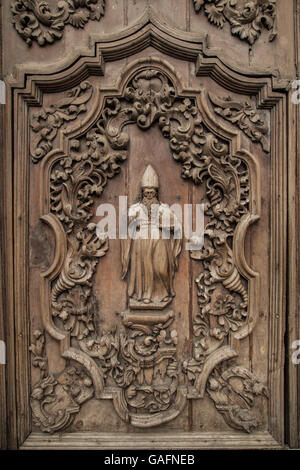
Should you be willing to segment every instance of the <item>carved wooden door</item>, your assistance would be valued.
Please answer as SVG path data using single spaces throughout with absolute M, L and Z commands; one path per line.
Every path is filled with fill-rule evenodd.
M 285 26 L 290 22 L 298 29 L 299 13 L 297 3 L 280 0 L 246 1 L 195 0 L 167 1 L 104 0 L 34 1 L 12 0 L 2 5 L 4 39 L 15 45 L 13 49 L 3 46 L 3 59 L 8 98 L 3 112 L 6 137 L 3 170 L 5 231 L 3 276 L 6 281 L 4 320 L 7 344 L 6 394 L 3 398 L 3 417 L 8 416 L 3 445 L 27 448 L 270 448 L 283 446 L 285 431 L 291 445 L 297 445 L 297 371 L 284 350 L 285 328 L 291 328 L 287 343 L 297 338 L 297 315 L 285 317 L 288 288 L 290 313 L 296 305 L 294 264 L 287 265 L 288 236 L 291 241 L 296 231 L 295 217 L 287 225 L 288 203 L 292 214 L 298 211 L 293 192 L 296 170 L 294 128 L 288 125 L 300 117 L 287 91 L 295 77 L 296 35 Z M 290 386 L 284 386 L 284 365 L 290 378 Z M 289 402 L 287 420 L 284 426 L 284 406 Z

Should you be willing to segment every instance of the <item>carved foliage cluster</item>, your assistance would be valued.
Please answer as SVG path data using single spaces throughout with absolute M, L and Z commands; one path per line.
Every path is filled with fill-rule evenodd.
M 271 42 L 276 36 L 276 0 L 193 0 L 194 6 L 196 12 L 204 11 L 209 21 L 217 27 L 222 28 L 227 21 L 230 25 L 231 33 L 238 36 L 242 40 L 246 40 L 251 46 L 257 40 L 262 31 L 263 27 L 271 31 L 269 38 Z
M 57 4 L 56 10 L 54 12 L 49 3 L 43 0 L 13 0 L 11 5 L 12 21 L 16 30 L 30 47 L 35 40 L 41 46 L 52 43 L 61 38 L 66 25 L 69 24 L 76 28 L 83 28 L 89 20 L 95 20 L 99 21 L 104 14 L 105 6 L 105 0 L 60 0 Z
M 76 28 L 83 28 L 90 19 L 99 21 L 104 14 L 105 8 L 105 0 L 59 0 L 55 12 L 50 3 L 43 0 L 12 0 L 11 8 L 12 16 L 12 21 L 17 31 L 29 46 L 35 41 L 41 46 L 52 43 L 62 37 L 65 26 L 69 24 Z M 229 23 L 233 35 L 237 35 L 240 39 L 245 40 L 252 45 L 260 35 L 263 28 L 270 30 L 270 42 L 276 37 L 276 0 L 193 0 L 194 8 L 197 13 L 203 10 L 210 22 L 220 28 L 224 26 L 225 22 Z
M 64 429 L 70 425 L 80 409 L 81 404 L 93 397 L 94 393 L 92 380 L 86 372 L 81 368 L 73 366 L 68 367 L 57 377 L 49 373 L 48 366 L 48 360 L 45 351 L 45 335 L 43 331 L 38 330 L 33 333 L 34 338 L 34 342 L 30 347 L 33 357 L 33 365 L 40 369 L 40 381 L 34 385 L 31 394 L 31 406 L 33 414 L 33 422 L 37 426 L 44 432 L 52 433 Z
M 249 170 L 241 158 L 233 157 L 228 144 L 208 130 L 196 105 L 195 97 L 180 97 L 168 76 L 153 67 L 145 67 L 132 77 L 122 96 L 106 97 L 101 114 L 94 126 L 78 139 L 71 142 L 68 156 L 60 158 L 52 167 L 50 178 L 50 211 L 59 219 L 67 235 L 67 253 L 60 273 L 51 285 L 51 303 L 52 315 L 57 327 L 68 331 L 80 349 L 96 361 L 105 372 L 106 384 L 121 388 L 128 412 L 153 414 L 172 409 L 178 393 L 179 380 L 183 380 L 182 369 L 186 374 L 187 386 L 194 383 L 211 353 L 227 343 L 230 333 L 239 331 L 248 320 L 248 281 L 241 276 L 234 262 L 232 250 L 233 237 L 237 225 L 243 216 L 249 213 Z M 204 248 L 191 252 L 192 258 L 200 261 L 200 273 L 196 280 L 199 292 L 199 311 L 194 315 L 193 324 L 195 338 L 192 358 L 180 365 L 176 352 L 177 332 L 170 327 L 174 319 L 173 311 L 154 319 L 133 319 L 128 312 L 123 314 L 123 328 L 101 333 L 96 328 L 97 307 L 92 291 L 92 282 L 98 261 L 108 251 L 108 239 L 98 239 L 95 225 L 92 221 L 94 202 L 102 193 L 107 181 L 119 172 L 121 163 L 128 157 L 129 139 L 125 125 L 134 123 L 145 130 L 157 123 L 164 137 L 168 139 L 172 156 L 182 166 L 182 177 L 205 186 L 207 199 L 206 210 L 207 221 Z M 212 387 L 209 393 L 218 408 L 219 402 Z M 233 397 L 228 403 L 227 409 L 236 407 Z M 240 429 L 245 429 L 241 423 Z
M 66 93 L 65 97 L 58 101 L 57 103 L 44 107 L 33 115 L 30 126 L 33 132 L 31 140 L 31 155 L 33 162 L 37 162 L 52 150 L 52 143 L 56 136 L 58 131 L 64 124 L 75 120 L 81 112 L 83 113 L 87 111 L 86 105 L 93 93 L 93 89 L 91 85 L 87 80 L 70 91 Z
M 248 102 L 242 103 L 235 101 L 229 96 L 223 99 L 215 96 L 210 93 L 209 95 L 210 99 L 214 106 L 214 111 L 228 121 L 237 126 L 255 143 L 260 143 L 260 144 L 265 152 L 270 152 L 269 128 L 262 115 Z
M 200 250 L 190 252 L 192 259 L 201 261 L 202 268 L 200 273 L 195 280 L 198 291 L 198 299 L 199 311 L 194 314 L 193 321 L 193 330 L 195 338 L 193 358 L 184 362 L 184 368 L 190 381 L 194 383 L 201 372 L 209 355 L 227 343 L 230 334 L 238 332 L 248 322 L 248 283 L 240 274 L 234 262 L 232 248 L 234 232 L 238 223 L 244 215 L 248 214 L 249 208 L 249 178 L 248 169 L 241 159 L 229 156 L 227 147 L 217 145 L 220 157 L 210 162 L 208 168 L 202 176 L 206 184 L 208 202 L 206 212 L 208 219 L 204 233 L 204 247 Z

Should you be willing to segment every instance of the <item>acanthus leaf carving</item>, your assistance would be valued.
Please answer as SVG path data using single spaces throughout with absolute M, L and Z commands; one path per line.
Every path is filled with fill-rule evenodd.
M 214 106 L 214 111 L 228 121 L 237 126 L 255 143 L 259 143 L 267 154 L 270 152 L 269 127 L 264 121 L 263 115 L 256 110 L 249 102 L 242 103 L 235 101 L 229 96 L 223 99 L 216 96 L 209 92 L 209 97 Z
M 263 28 L 264 27 L 270 31 L 269 41 L 273 41 L 277 34 L 276 29 L 276 0 L 193 0 L 196 13 L 198 13 L 203 9 L 209 21 L 217 27 L 222 28 L 226 21 L 229 22 L 232 34 L 237 36 L 242 40 L 246 40 L 251 46 L 257 40 Z
M 30 47 L 35 40 L 41 46 L 52 43 L 62 38 L 65 26 L 69 24 L 76 28 L 83 28 L 89 20 L 95 20 L 99 21 L 104 14 L 105 8 L 105 0 L 62 0 L 58 2 L 57 9 L 54 13 L 46 1 L 38 0 L 13 0 L 11 7 L 12 17 L 12 22 L 16 30 Z
M 32 116 L 31 127 L 33 134 L 31 141 L 31 154 L 32 160 L 35 164 L 52 150 L 52 143 L 56 136 L 58 131 L 64 124 L 76 120 L 79 114 L 86 112 L 86 103 L 91 99 L 93 92 L 93 88 L 88 81 L 84 81 L 78 86 L 66 93 L 65 97 L 60 100 L 56 103 L 46 107 L 44 107 Z

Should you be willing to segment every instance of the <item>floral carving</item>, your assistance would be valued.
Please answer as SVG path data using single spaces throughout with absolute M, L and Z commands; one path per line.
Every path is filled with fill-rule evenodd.
M 214 111 L 228 121 L 237 126 L 255 143 L 260 143 L 265 152 L 270 152 L 269 127 L 264 121 L 262 116 L 249 102 L 241 103 L 232 100 L 230 96 L 222 99 L 210 93 L 209 96 L 211 101 L 214 105 Z
M 57 377 L 49 373 L 48 366 L 48 360 L 45 354 L 45 339 L 44 332 L 38 330 L 33 333 L 36 342 L 29 347 L 34 357 L 33 362 L 34 367 L 39 367 L 41 374 L 41 379 L 33 388 L 31 394 L 31 405 L 34 424 L 40 428 L 43 432 L 51 433 L 63 430 L 71 424 L 74 418 L 80 410 L 80 405 L 91 398 L 94 394 L 93 383 L 89 376 L 80 368 L 72 366 L 68 367 Z
M 37 41 L 40 46 L 51 44 L 62 37 L 65 26 L 69 24 L 76 28 L 83 28 L 89 20 L 95 20 L 99 21 L 104 14 L 105 6 L 105 0 L 61 0 L 57 3 L 57 7 L 54 13 L 48 3 L 43 0 L 13 0 L 11 7 L 12 17 L 12 21 L 17 31 L 30 47 L 33 41 Z
M 93 89 L 90 83 L 85 81 L 78 86 L 66 93 L 66 96 L 56 103 L 42 109 L 33 115 L 31 123 L 31 127 L 33 134 L 31 141 L 31 155 L 32 159 L 35 163 L 44 157 L 52 148 L 52 143 L 56 136 L 59 129 L 64 124 L 75 120 L 80 113 L 87 112 L 86 104 L 90 99 L 93 93 Z
M 90 357 L 93 364 L 104 372 L 104 386 L 114 389 L 114 405 L 121 418 L 138 426 L 153 426 L 174 418 L 183 408 L 188 390 L 192 385 L 197 397 L 197 386 L 204 370 L 211 366 L 204 384 L 217 363 L 227 359 L 221 355 L 216 363 L 212 357 L 229 343 L 230 335 L 238 334 L 249 321 L 248 281 L 239 271 L 233 252 L 234 239 L 237 228 L 243 218 L 250 217 L 250 185 L 249 168 L 242 158 L 231 155 L 229 143 L 216 135 L 207 127 L 197 106 L 195 96 L 180 96 L 168 75 L 152 65 L 138 69 L 125 86 L 123 94 L 105 97 L 102 110 L 95 123 L 84 134 L 70 142 L 68 155 L 54 160 L 50 173 L 50 214 L 56 218 L 66 236 L 66 249 L 59 273 L 50 281 L 51 293 L 51 315 L 56 328 L 69 333 L 72 347 L 81 351 L 88 369 Z M 206 210 L 207 222 L 204 235 L 204 247 L 190 252 L 191 258 L 199 262 L 199 274 L 196 279 L 199 309 L 193 319 L 193 356 L 187 359 L 177 358 L 177 332 L 172 326 L 176 314 L 169 310 L 149 314 L 127 310 L 121 314 L 122 325 L 107 331 L 99 331 L 97 324 L 98 307 L 93 294 L 93 280 L 99 259 L 108 252 L 108 240 L 96 233 L 96 225 L 92 222 L 94 202 L 101 196 L 108 181 L 121 171 L 121 165 L 128 157 L 129 137 L 125 127 L 132 123 L 145 130 L 156 124 L 168 141 L 172 158 L 180 164 L 182 177 L 204 186 L 206 193 Z M 208 392 L 230 425 L 235 422 L 222 407 L 215 394 L 214 383 L 211 378 Z M 51 396 L 59 381 L 46 374 L 42 379 Z M 236 420 L 250 412 L 243 408 L 231 410 Z M 249 432 L 255 425 L 247 424 L 238 428 Z M 42 356 L 36 345 L 36 364 Z M 245 386 L 248 372 L 239 376 Z M 41 154 L 40 158 L 50 150 L 47 146 Z M 43 397 L 42 388 L 40 383 L 38 395 Z M 182 385 L 185 381 L 186 392 L 182 394 Z M 77 403 L 72 395 L 72 404 Z M 224 375 L 222 380 L 230 379 Z
M 272 41 L 277 36 L 276 27 L 276 0 L 193 0 L 195 10 L 197 13 L 203 10 L 207 16 L 208 20 L 217 27 L 222 28 L 227 20 L 229 22 L 232 34 L 239 36 L 240 40 L 245 40 L 252 46 L 261 33 L 263 26 L 270 31 L 269 41 Z

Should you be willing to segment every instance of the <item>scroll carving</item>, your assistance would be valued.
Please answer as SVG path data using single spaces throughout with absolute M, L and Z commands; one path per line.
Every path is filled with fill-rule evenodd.
M 12 18 L 12 22 L 16 30 L 30 47 L 35 40 L 39 46 L 53 43 L 57 40 L 62 38 L 65 26 L 69 24 L 76 28 L 84 28 L 85 24 L 90 20 L 95 20 L 99 21 L 104 14 L 105 8 L 105 0 L 64 0 L 57 2 L 57 8 L 54 12 L 46 1 L 38 0 L 13 0 L 11 6 Z
M 60 265 L 55 277 L 44 280 L 50 288 L 51 308 L 45 326 L 46 330 L 59 332 L 58 337 L 68 338 L 75 358 L 80 355 L 89 377 L 93 378 L 94 368 L 102 371 L 104 385 L 120 417 L 135 426 L 144 427 L 155 426 L 175 418 L 184 407 L 188 394 L 201 399 L 206 390 L 230 426 L 249 432 L 255 427 L 249 411 L 237 401 L 237 407 L 228 404 L 226 392 L 230 385 L 230 374 L 217 376 L 216 365 L 238 355 L 230 346 L 232 339 L 238 340 L 248 335 L 253 325 L 249 295 L 249 282 L 256 282 L 255 273 L 248 274 L 246 265 L 242 269 L 235 255 L 236 238 L 259 216 L 251 213 L 250 201 L 251 195 L 249 166 L 241 156 L 233 155 L 228 142 L 212 131 L 206 124 L 195 95 L 185 93 L 179 94 L 168 68 L 151 59 L 151 63 L 138 65 L 118 91 L 106 94 L 101 111 L 89 129 L 70 141 L 68 154 L 54 158 L 50 166 L 50 215 L 66 238 L 66 244 Z M 207 197 L 205 239 L 204 247 L 189 254 L 199 265 L 199 274 L 195 280 L 198 289 L 199 309 L 193 316 L 193 355 L 189 358 L 180 358 L 177 349 L 177 332 L 173 325 L 176 314 L 171 305 L 175 293 L 168 292 L 168 301 L 147 302 L 143 299 L 128 303 L 127 308 L 120 316 L 121 320 L 117 326 L 108 331 L 99 331 L 96 319 L 99 312 L 93 292 L 93 280 L 99 260 L 109 251 L 108 238 L 99 236 L 92 220 L 94 203 L 102 194 L 110 179 L 121 171 L 121 166 L 128 156 L 129 136 L 125 126 L 134 124 L 145 130 L 156 124 L 168 141 L 172 158 L 180 164 L 182 177 L 197 185 L 204 185 Z M 36 417 L 41 409 L 44 414 L 38 422 L 42 430 L 54 430 L 55 426 L 45 425 L 43 420 L 49 417 L 43 412 L 47 379 L 51 386 L 50 397 L 55 400 L 58 386 L 71 372 L 65 372 L 56 379 L 44 371 L 34 396 L 39 397 L 32 402 L 33 412 Z M 249 372 L 241 368 L 231 370 L 243 382 L 246 404 L 252 404 L 248 390 L 255 395 L 259 393 L 257 383 Z M 83 392 L 73 397 L 72 386 L 68 392 L 74 410 L 78 410 Z M 152 170 L 146 176 L 148 189 L 158 187 Z M 71 412 L 68 405 L 65 411 L 68 415 L 60 429 L 68 425 L 77 411 Z M 40 158 L 49 158 L 50 145 L 40 154 Z M 95 387 L 87 385 L 88 377 L 82 380 L 92 396 Z M 127 258 L 123 256 L 123 274 L 128 273 Z M 44 358 L 40 348 L 35 345 L 36 356 Z M 175 258 L 180 254 L 178 245 Z M 46 362 L 45 357 L 41 362 L 42 367 Z M 89 395 L 84 387 L 84 397 Z M 74 376 L 82 373 L 73 371 Z
M 264 151 L 268 153 L 270 150 L 269 129 L 262 116 L 249 102 L 241 103 L 232 100 L 230 96 L 222 99 L 210 93 L 209 96 L 211 101 L 214 105 L 214 111 L 228 121 L 237 126 L 255 143 L 260 143 Z
M 52 143 L 55 138 L 60 127 L 65 123 L 67 123 L 76 119 L 80 113 L 87 112 L 86 104 L 91 98 L 93 93 L 93 89 L 91 85 L 88 81 L 84 81 L 77 87 L 76 87 L 66 94 L 66 96 L 56 103 L 42 109 L 34 114 L 31 121 L 31 127 L 33 134 L 31 141 L 31 155 L 33 162 L 36 162 L 44 157 L 52 148 Z
M 222 29 L 226 21 L 230 24 L 231 33 L 246 41 L 251 45 L 257 40 L 263 28 L 264 27 L 270 31 L 269 41 L 273 41 L 277 34 L 276 27 L 276 0 L 254 0 L 250 1 L 246 0 L 193 0 L 194 8 L 197 13 L 204 11 L 210 23 Z

